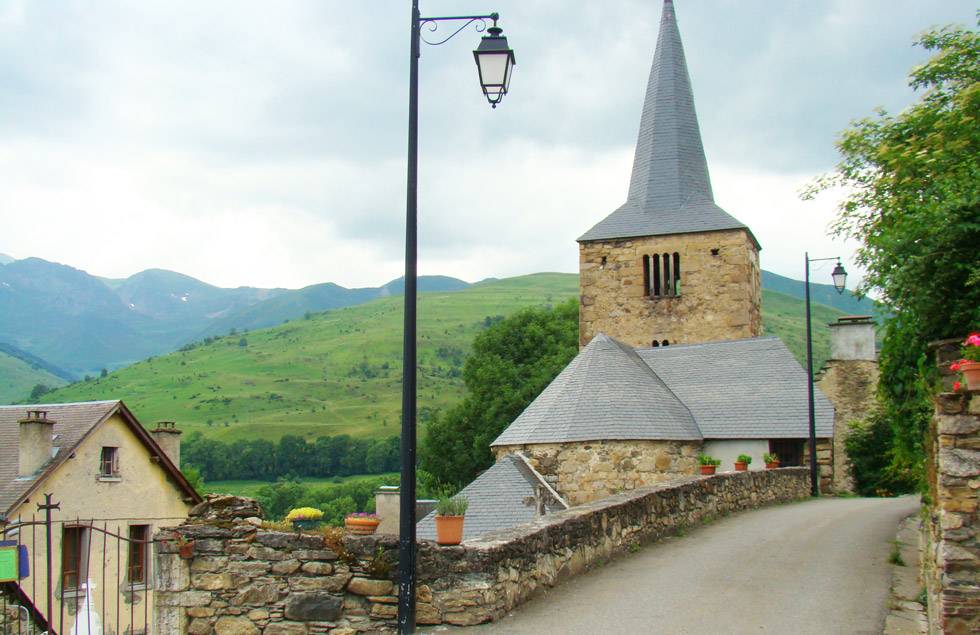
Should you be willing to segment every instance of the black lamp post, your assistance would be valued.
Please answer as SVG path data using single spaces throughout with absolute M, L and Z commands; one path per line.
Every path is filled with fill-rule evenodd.
M 839 257 L 810 259 L 807 252 L 805 254 L 805 291 L 806 325 L 807 363 L 808 394 L 809 438 L 809 456 L 811 484 L 811 496 L 819 496 L 819 478 L 817 464 L 814 395 L 814 387 L 812 353 L 811 309 L 810 300 L 810 263 L 819 261 L 838 260 L 832 274 L 832 278 L 835 289 L 840 293 L 844 291 L 847 274 L 840 261 Z
M 421 17 L 417 0 L 413 0 L 411 22 L 407 189 L 404 312 L 402 424 L 401 433 L 400 523 L 399 534 L 399 588 L 398 627 L 401 634 L 414 634 L 416 609 L 415 584 L 416 558 L 416 368 L 417 228 L 418 88 L 418 62 L 422 40 L 431 45 L 443 45 L 469 25 L 475 23 L 477 31 L 488 31 L 474 54 L 483 91 L 494 108 L 507 93 L 515 59 L 514 54 L 497 24 L 499 14 L 475 16 Z M 421 35 L 423 24 L 432 32 L 437 31 L 440 22 L 463 22 L 462 26 L 440 41 L 425 41 Z M 492 27 L 486 28 L 487 20 L 492 20 Z

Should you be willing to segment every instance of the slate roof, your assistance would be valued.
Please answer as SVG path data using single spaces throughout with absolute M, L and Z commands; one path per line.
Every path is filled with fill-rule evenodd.
M 197 502 L 202 500 L 176 466 L 171 463 L 164 453 L 120 400 L 71 403 L 0 406 L 0 517 L 9 514 L 18 503 L 44 481 L 46 476 L 71 456 L 75 448 L 97 427 L 117 412 L 154 456 L 160 457 L 160 464 L 170 475 L 185 495 Z M 55 422 L 53 430 L 53 446 L 56 450 L 53 454 L 52 459 L 33 476 L 25 478 L 18 478 L 19 448 L 19 420 L 26 418 L 28 410 L 40 410 L 48 412 L 47 417 Z
M 760 337 L 736 340 L 687 345 L 679 345 L 637 350 L 638 354 L 685 404 L 692 412 L 705 439 L 726 439 L 747 438 L 760 439 L 808 437 L 808 407 L 806 373 L 780 339 L 774 337 Z M 834 411 L 832 404 L 816 386 L 814 396 L 816 432 L 818 437 L 831 437 L 833 433 Z
M 691 412 L 637 354 L 630 347 L 600 332 L 490 446 L 574 441 L 647 439 L 698 440 L 702 438 Z
M 536 493 L 536 488 L 544 483 L 540 476 L 518 456 L 511 454 L 503 457 L 460 492 L 470 502 L 465 517 L 463 539 L 467 540 L 493 531 L 505 529 L 537 518 L 536 506 L 533 501 Z M 417 537 L 435 540 L 435 512 L 431 512 L 416 524 Z M 568 506 L 551 499 L 546 506 L 548 513 L 565 510 Z
M 808 413 L 805 371 L 782 342 L 776 336 L 635 350 L 602 333 L 598 334 L 490 446 L 623 439 L 674 440 L 808 438 Z M 815 391 L 816 436 L 824 438 L 833 436 L 834 409 L 818 387 Z
M 623 205 L 580 237 L 580 242 L 611 239 L 737 229 L 744 229 L 758 243 L 747 227 L 715 204 L 698 124 L 691 84 L 672 1 L 665 0 L 657 43 L 646 91 L 627 200 Z

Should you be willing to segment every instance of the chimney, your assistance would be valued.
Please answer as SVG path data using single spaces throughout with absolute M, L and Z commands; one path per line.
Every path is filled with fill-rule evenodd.
M 31 477 L 52 459 L 54 421 L 47 418 L 47 411 L 41 410 L 28 410 L 26 418 L 19 420 L 19 450 L 18 477 Z
M 174 421 L 159 421 L 151 432 L 151 434 L 157 444 L 163 451 L 174 466 L 180 469 L 180 436 L 183 432 L 177 428 Z
M 861 360 L 876 361 L 875 324 L 871 316 L 865 315 L 841 316 L 836 323 L 830 323 L 831 335 L 831 352 L 830 359 L 835 360 Z
M 375 532 L 381 534 L 398 535 L 400 524 L 400 488 L 396 486 L 381 486 L 376 492 L 375 500 L 376 504 L 376 513 L 380 518 L 381 522 Z M 416 521 L 419 521 L 435 509 L 437 501 L 430 499 L 416 499 Z

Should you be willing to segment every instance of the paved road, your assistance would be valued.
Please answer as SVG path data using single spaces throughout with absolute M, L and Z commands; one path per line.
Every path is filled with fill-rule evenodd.
M 672 635 L 785 633 L 794 635 L 881 634 L 890 584 L 890 571 L 887 560 L 900 520 L 918 510 L 918 498 L 904 497 L 896 499 L 822 499 L 743 513 L 650 546 L 553 589 L 494 624 L 466 630 L 483 635 L 603 635 L 661 634 Z

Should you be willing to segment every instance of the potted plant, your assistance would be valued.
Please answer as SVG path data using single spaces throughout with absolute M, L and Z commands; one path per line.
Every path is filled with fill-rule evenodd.
M 351 534 L 360 535 L 369 535 L 374 533 L 380 523 L 380 518 L 376 513 L 358 512 L 346 515 L 344 523 L 346 528 Z
M 961 350 L 962 358 L 950 365 L 950 370 L 961 373 L 968 390 L 976 390 L 980 389 L 980 333 L 971 333 L 965 341 Z M 953 391 L 959 391 L 961 387 L 961 383 L 957 380 L 953 385 Z
M 195 541 L 190 540 L 179 534 L 176 540 L 178 554 L 181 559 L 189 560 L 193 558 L 195 547 Z
M 468 507 L 468 500 L 460 495 L 452 497 L 443 497 L 439 499 L 436 508 L 435 520 L 437 537 L 436 542 L 441 545 L 458 545 L 462 540 L 464 520 L 465 513 Z
M 715 474 L 717 468 L 721 462 L 719 459 L 715 459 L 709 455 L 701 453 L 698 458 L 700 466 L 700 475 L 711 475 Z
M 763 458 L 767 469 L 774 469 L 778 468 L 780 464 L 779 459 L 777 455 L 773 453 L 765 453 Z
M 323 512 L 318 509 L 310 507 L 303 507 L 290 510 L 285 519 L 287 522 L 291 522 L 298 531 L 305 529 L 313 529 L 319 525 L 323 516 Z
M 746 454 L 740 454 L 737 458 L 734 464 L 736 471 L 747 471 L 749 465 L 752 461 L 752 457 Z

